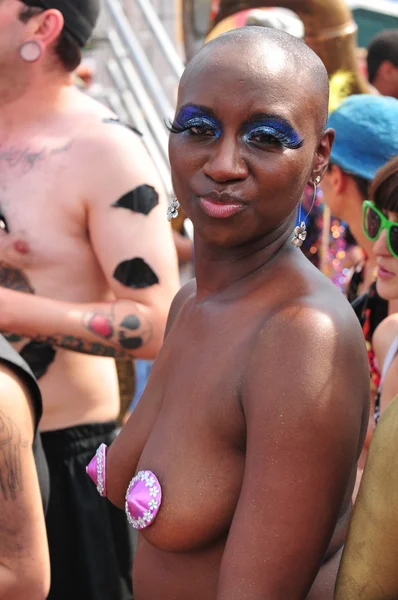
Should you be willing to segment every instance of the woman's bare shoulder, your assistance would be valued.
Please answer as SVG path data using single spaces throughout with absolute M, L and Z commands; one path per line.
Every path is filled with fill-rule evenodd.
M 173 300 L 170 308 L 167 322 L 166 329 L 165 338 L 175 321 L 181 309 L 187 300 L 196 294 L 196 279 L 192 279 L 185 284 L 177 293 Z
M 377 327 L 374 334 L 375 338 L 381 338 L 379 339 L 386 338 L 393 339 L 398 333 L 398 313 L 394 313 L 385 318 Z
M 385 357 L 394 340 L 398 335 L 398 313 L 394 313 L 386 318 L 379 324 L 374 333 L 372 341 L 375 353 L 380 367 L 382 367 Z

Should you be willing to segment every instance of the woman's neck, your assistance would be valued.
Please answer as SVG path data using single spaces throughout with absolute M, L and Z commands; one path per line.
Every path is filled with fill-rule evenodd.
M 233 286 L 260 269 L 265 268 L 268 263 L 272 261 L 275 256 L 281 252 L 290 250 L 289 241 L 291 237 L 291 227 L 285 223 L 281 232 L 282 227 L 270 236 L 265 236 L 248 244 L 231 247 L 218 246 L 210 244 L 196 234 L 194 242 L 195 250 L 195 269 L 197 285 L 197 299 L 201 301 L 210 296 L 221 292 Z

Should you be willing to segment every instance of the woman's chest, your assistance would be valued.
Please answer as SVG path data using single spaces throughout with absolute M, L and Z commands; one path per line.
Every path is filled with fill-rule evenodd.
M 153 546 L 170 551 L 191 551 L 213 543 L 228 533 L 238 499 L 243 475 L 245 446 L 245 423 L 239 395 L 240 379 L 237 369 L 236 347 L 222 353 L 221 346 L 217 361 L 209 348 L 212 344 L 210 338 L 207 343 L 202 342 L 203 356 L 187 348 L 185 355 L 175 360 L 175 366 L 156 365 L 141 403 L 154 394 L 163 394 L 162 407 L 141 455 L 137 470 L 150 470 L 155 474 L 161 487 L 162 497 L 161 507 L 152 525 L 143 531 L 144 536 Z

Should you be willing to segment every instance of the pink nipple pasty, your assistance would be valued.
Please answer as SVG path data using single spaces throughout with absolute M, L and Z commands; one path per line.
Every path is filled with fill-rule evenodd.
M 156 476 L 150 471 L 140 471 L 131 481 L 127 490 L 126 495 L 125 510 L 128 521 L 134 529 L 143 529 L 151 525 L 157 514 L 161 505 L 162 499 L 162 492 L 160 484 Z
M 107 447 L 105 444 L 101 444 L 97 450 L 95 455 L 86 468 L 86 472 L 95 484 L 96 484 L 98 493 L 102 496 L 106 498 L 106 461 Z

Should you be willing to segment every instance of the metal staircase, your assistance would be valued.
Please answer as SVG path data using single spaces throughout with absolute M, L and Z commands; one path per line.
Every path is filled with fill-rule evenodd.
M 100 72 L 100 83 L 95 88 L 93 95 L 108 105 L 120 118 L 139 130 L 143 135 L 143 140 L 159 172 L 168 194 L 172 196 L 172 190 L 167 148 L 168 136 L 164 121 L 173 117 L 174 109 L 174 100 L 179 79 L 185 67 L 175 45 L 150 0 L 103 0 L 103 13 L 99 27 L 94 37 L 94 48 L 86 54 L 95 58 Z M 170 7 L 171 0 L 164 0 Z

